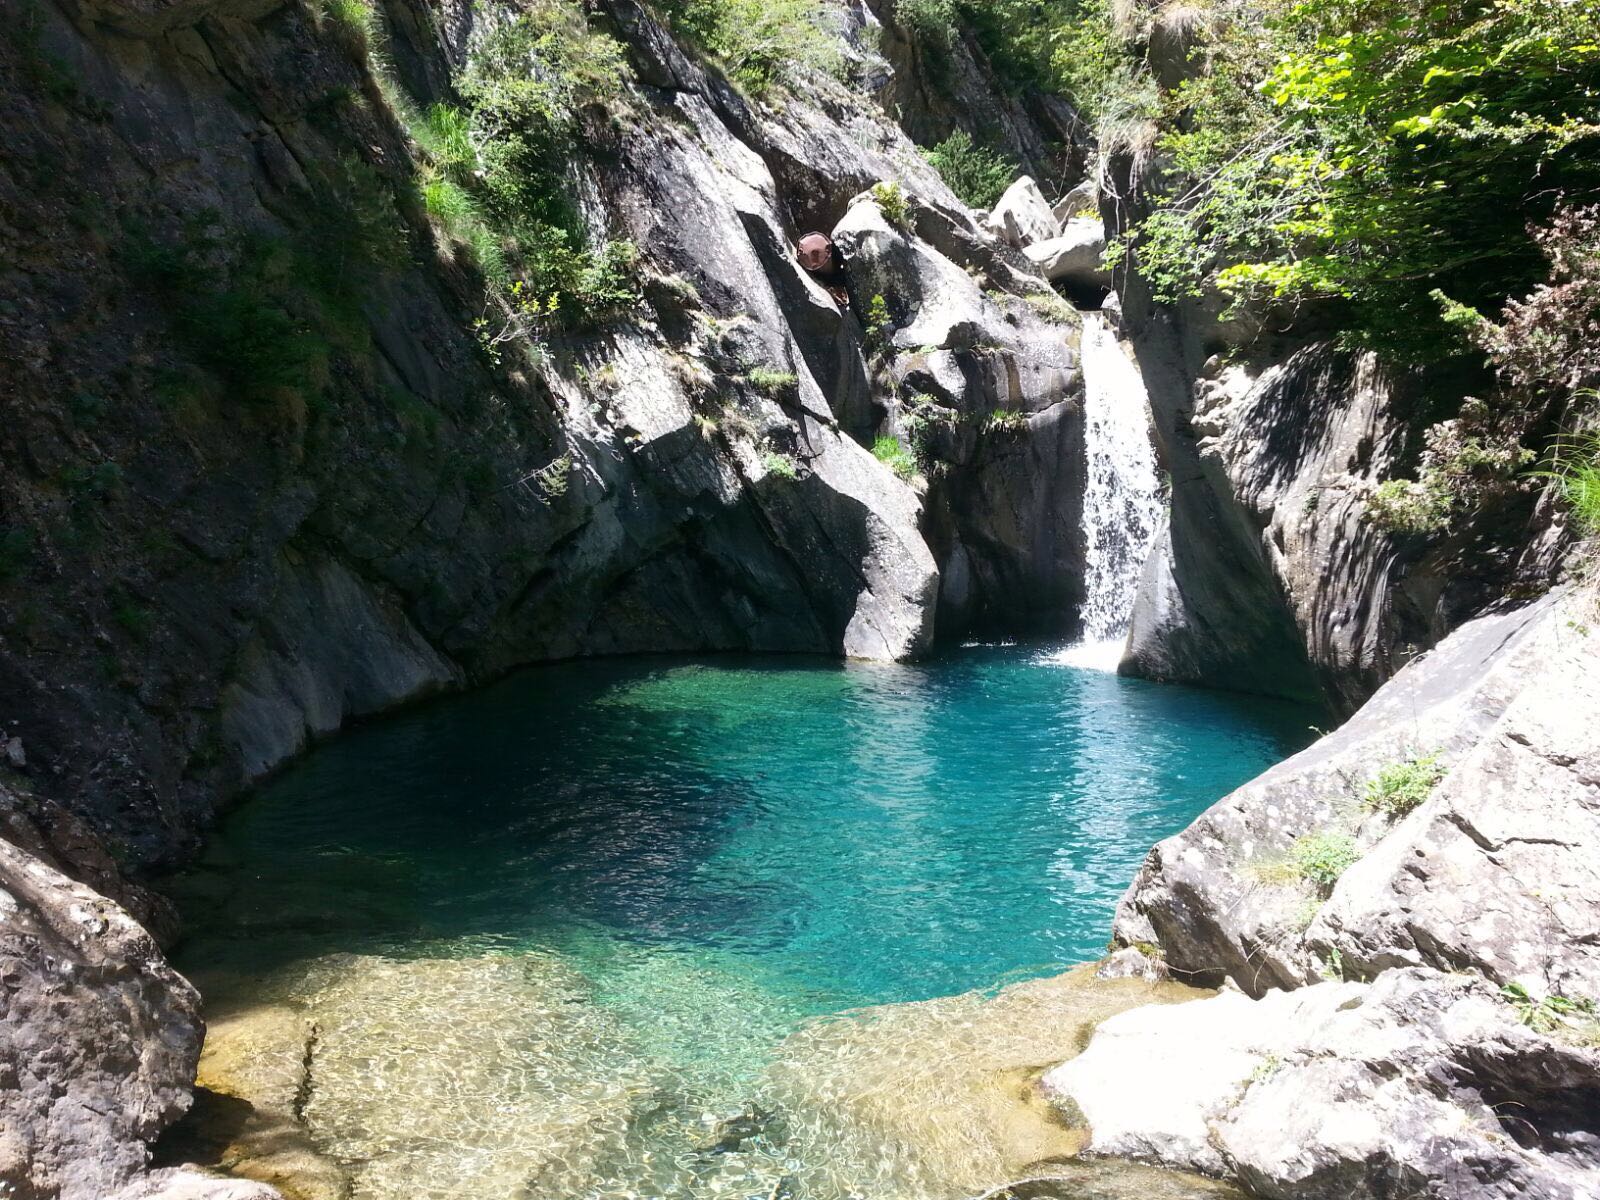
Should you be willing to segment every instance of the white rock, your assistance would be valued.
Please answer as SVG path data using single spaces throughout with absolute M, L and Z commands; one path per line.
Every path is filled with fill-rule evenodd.
M 1060 236 L 1024 247 L 1024 254 L 1053 282 L 1074 282 L 1104 285 L 1109 284 L 1109 276 L 1100 265 L 1106 244 L 1103 226 L 1100 221 L 1084 218 L 1074 218 L 1066 222 Z
M 1034 180 L 1027 175 L 1014 182 L 1003 195 L 986 220 L 986 227 L 999 238 L 1018 248 L 1023 248 L 1058 237 L 1061 226 Z

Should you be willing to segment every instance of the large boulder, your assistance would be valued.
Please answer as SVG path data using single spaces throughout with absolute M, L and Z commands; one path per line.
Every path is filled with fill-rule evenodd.
M 8 842 L 0 839 L 0 1193 L 21 1200 L 99 1200 L 133 1180 L 147 1165 L 150 1142 L 187 1109 L 202 1033 L 197 993 L 164 960 L 153 938 L 119 906 Z
M 964 269 L 919 235 L 934 224 L 914 197 L 904 229 L 890 222 L 869 194 L 862 195 L 834 229 L 860 303 L 881 306 L 889 323 L 882 355 L 893 401 L 888 425 L 927 476 L 923 527 L 940 567 L 940 637 L 1030 631 L 1059 637 L 1072 630 L 1081 601 L 1083 428 L 1080 315 L 1037 277 Z
M 1586 595 L 1564 595 L 1469 623 L 1389 682 L 1342 728 L 1222 800 L 1183 832 L 1155 847 L 1119 906 L 1114 932 L 1119 943 L 1153 948 L 1179 974 L 1212 981 L 1227 975 L 1249 992 L 1313 982 L 1331 962 L 1355 978 L 1406 965 L 1475 970 L 1494 980 L 1526 986 L 1533 994 L 1595 995 L 1600 988 L 1600 883 L 1595 866 L 1600 848 L 1600 729 L 1589 718 L 1600 702 Z M 1409 813 L 1367 804 L 1368 785 L 1383 769 L 1418 760 L 1432 760 L 1444 777 Z M 1294 864 L 1308 846 L 1329 849 L 1338 863 L 1331 873 L 1309 878 Z
M 1025 250 L 1037 243 L 1045 242 L 1057 236 L 1062 228 L 1052 208 L 1031 176 L 1023 176 L 1015 181 L 1003 194 L 985 221 L 985 228 L 996 237 L 1016 248 Z
M 1059 236 L 1025 245 L 1022 251 L 1049 281 L 1056 283 L 1091 286 L 1109 286 L 1111 276 L 1103 268 L 1102 261 L 1106 245 L 1104 228 L 1099 220 L 1085 217 L 1073 217 L 1064 221 Z
M 1044 1076 L 1046 1089 L 1074 1105 L 1090 1125 L 1089 1151 L 1235 1177 L 1254 1195 L 1281 1200 L 1386 1200 L 1398 1196 L 1588 1200 L 1600 1176 L 1600 1053 L 1590 1044 L 1532 1031 L 1490 984 L 1473 976 L 1411 969 L 1388 972 L 1371 985 L 1333 982 L 1253 1000 L 1235 993 L 1180 1006 L 1147 1006 L 1102 1023 L 1085 1051 Z

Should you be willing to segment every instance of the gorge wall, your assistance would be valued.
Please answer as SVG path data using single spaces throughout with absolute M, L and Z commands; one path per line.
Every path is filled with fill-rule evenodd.
M 741 649 L 909 658 L 971 626 L 1071 629 L 1081 429 L 1075 317 L 1022 256 L 986 235 L 863 88 L 820 76 L 813 95 L 760 106 L 684 51 L 643 8 L 612 4 L 599 18 L 627 47 L 629 80 L 618 113 L 590 112 L 570 182 L 598 236 L 639 246 L 637 305 L 590 331 L 536 331 L 478 277 L 465 246 L 430 221 L 418 196 L 424 158 L 401 118 L 448 95 L 475 42 L 507 12 L 394 3 L 372 44 L 309 7 L 175 2 L 34 5 L 3 46 L 14 87 L 3 97 L 14 146 L 4 168 L 5 332 L 12 377 L 0 430 L 0 517 L 9 550 L 0 583 L 0 718 L 19 747 L 13 785 L 78 809 L 127 863 L 169 861 L 192 845 L 217 800 L 349 719 L 541 659 L 632 651 Z M 847 309 L 798 269 L 790 245 L 807 228 L 845 219 L 858 282 Z M 920 481 L 902 478 L 865 448 L 923 404 L 939 437 Z M 889 74 L 861 37 L 878 19 L 860 5 L 843 9 L 860 77 Z M 907 202 L 900 226 L 853 199 L 880 181 L 897 182 Z M 887 328 L 862 328 L 874 296 L 888 306 Z
M 1081 321 L 1034 262 L 958 201 L 913 146 L 981 122 L 1057 194 L 1078 180 L 1084 147 L 1067 105 L 1011 97 L 964 42 L 949 65 L 971 104 L 953 102 L 885 5 L 838 4 L 847 71 L 769 104 L 752 101 L 630 0 L 595 5 L 594 19 L 625 47 L 629 77 L 618 107 L 587 112 L 569 186 L 598 234 L 638 246 L 635 304 L 589 328 L 532 327 L 423 203 L 428 155 L 407 128 L 415 110 L 450 97 L 500 7 L 388 0 L 374 32 L 342 26 L 326 8 L 264 0 L 52 0 L 27 7 L 0 40 L 8 153 L 0 163 L 0 332 L 9 385 L 0 397 L 0 899 L 7 1089 L 0 1178 L 19 1197 L 260 1196 L 247 1185 L 141 1175 L 148 1141 L 185 1106 L 200 1040 L 195 998 L 145 933 L 170 933 L 166 908 L 123 876 L 190 853 L 222 800 L 352 719 L 544 659 L 638 651 L 767 650 L 903 659 L 965 634 L 1075 633 L 1083 597 Z M 1115 933 L 1142 970 L 1166 970 L 1312 1006 L 1321 1030 L 1365 987 L 1379 1028 L 1457 1012 L 1494 1052 L 1489 1064 L 1430 1034 L 1407 1062 L 1410 1082 L 1446 1071 L 1482 1103 L 1513 1094 L 1539 1118 L 1482 1170 L 1558 1196 L 1593 1165 L 1593 1135 L 1571 1109 L 1592 1102 L 1592 1055 L 1525 1037 L 1489 985 L 1587 988 L 1593 916 L 1584 894 L 1594 801 L 1593 748 L 1550 703 L 1593 704 L 1579 614 L 1552 601 L 1470 626 L 1399 677 L 1347 729 L 1235 796 L 1153 856 L 1124 904 Z M 1136 279 L 1118 279 L 1118 307 L 1150 392 L 1171 506 L 1142 580 L 1125 670 L 1357 707 L 1407 662 L 1500 596 L 1549 582 L 1564 543 L 1540 509 L 1468 557 L 1374 532 L 1361 519 L 1368 488 L 1414 454 L 1426 407 L 1416 382 L 1314 338 L 1258 339 L 1246 355 L 1210 312 L 1153 305 Z M 1351 1166 L 1362 1145 L 1308 1166 L 1262 1145 L 1267 1117 L 1327 1088 L 1327 1047 L 1283 1036 L 1232 1059 L 1229 1096 L 1198 1095 L 1191 1110 L 1248 1124 L 1234 1092 L 1270 1056 L 1295 1059 L 1223 1160 L 1205 1123 L 1115 1138 L 1112 1115 L 1094 1121 L 1104 1150 L 1237 1175 L 1261 1195 L 1393 1195 Z M 1428 804 L 1398 822 L 1369 815 L 1349 835 L 1366 856 L 1326 898 L 1264 884 L 1249 871 L 1341 815 L 1355 781 L 1381 760 L 1440 750 L 1452 772 Z M 830 229 L 852 265 L 848 306 L 798 269 L 791 243 L 811 227 Z M 1409 1186 L 1424 1152 L 1387 1143 L 1366 1156 Z M 1341 1064 L 1374 1091 L 1394 1072 L 1378 1050 Z M 65 987 L 95 1019 L 57 1021 Z M 1480 893 L 1497 897 L 1488 927 L 1462 906 Z M 885 436 L 911 456 L 892 463 L 869 448 Z M 1484 811 L 1485 796 L 1545 809 Z M 1488 984 L 1440 980 L 1468 968 Z

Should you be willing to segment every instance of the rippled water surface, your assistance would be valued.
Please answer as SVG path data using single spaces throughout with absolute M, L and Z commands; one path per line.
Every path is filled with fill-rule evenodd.
M 775 1116 L 774 1068 L 817 1045 L 783 1040 L 811 1020 L 860 1006 L 923 1000 L 1055 972 L 1102 950 L 1116 900 L 1149 847 L 1233 787 L 1307 742 L 1312 714 L 1283 705 L 1127 680 L 1034 649 L 974 647 L 916 667 L 824 664 L 802 660 L 616 661 L 555 666 L 353 731 L 287 771 L 229 818 L 206 862 L 180 886 L 192 935 L 179 956 L 220 1009 L 276 1000 L 317 1025 L 318 1085 L 304 1114 L 321 1147 L 356 1172 L 356 1196 L 933 1196 L 939 1189 L 852 1178 L 849 1161 L 814 1162 L 815 1145 L 847 1141 L 837 1129 L 809 1143 Z M 727 1140 L 727 1117 L 749 1111 L 747 1134 Z

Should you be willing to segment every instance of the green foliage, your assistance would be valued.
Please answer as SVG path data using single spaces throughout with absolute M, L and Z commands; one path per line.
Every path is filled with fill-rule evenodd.
M 410 133 L 440 171 L 453 180 L 460 181 L 468 178 L 476 171 L 478 164 L 477 150 L 473 143 L 471 120 L 467 112 L 444 104 L 433 104 L 410 127 Z
M 1076 324 L 1079 320 L 1078 311 L 1073 305 L 1053 290 L 1029 292 L 1024 298 L 1029 307 L 1044 320 L 1062 324 Z
M 453 237 L 467 244 L 484 276 L 492 282 L 504 286 L 511 284 L 510 273 L 499 238 L 484 219 L 478 204 L 468 191 L 449 177 L 423 172 L 420 189 L 425 208 L 431 219 Z
M 909 208 L 907 199 L 903 190 L 897 182 L 881 181 L 872 187 L 871 194 L 874 201 L 887 222 L 892 226 L 903 231 L 909 226 Z
M 882 294 L 876 294 L 869 300 L 863 321 L 864 333 L 869 350 L 880 351 L 888 347 L 893 333 L 893 323 L 886 299 Z
M 153 631 L 155 623 L 154 616 L 149 609 L 130 597 L 123 596 L 114 606 L 112 610 L 113 619 L 136 640 L 143 641 L 147 640 Z
M 915 40 L 933 48 L 947 48 L 956 33 L 957 0 L 895 0 L 894 11 L 896 20 L 903 30 Z
M 1449 526 L 1453 506 L 1452 497 L 1441 487 L 1432 482 L 1404 479 L 1392 479 L 1380 484 L 1368 498 L 1365 507 L 1366 514 L 1378 527 L 1393 533 L 1405 535 L 1427 535 L 1441 532 Z
M 1600 1017 L 1593 1000 L 1572 998 L 1555 992 L 1537 999 L 1531 995 L 1523 984 L 1514 981 L 1503 986 L 1499 994 L 1516 1010 L 1520 1023 L 1538 1033 L 1548 1034 L 1575 1029 L 1589 1034 L 1589 1040 L 1593 1039 L 1593 1027 Z
M 917 464 L 915 458 L 897 438 L 891 435 L 884 435 L 877 437 L 871 450 L 875 457 L 893 470 L 900 479 L 907 481 L 913 480 L 917 472 Z
M 82 98 L 78 85 L 66 63 L 43 47 L 41 35 L 43 16 L 38 4 L 30 0 L 0 24 L 0 34 L 16 49 L 22 80 L 28 90 L 63 105 L 73 104 Z
M 1329 892 L 1347 869 L 1359 861 L 1361 854 L 1353 838 L 1346 833 L 1335 831 L 1322 831 L 1301 836 L 1290 848 L 1289 865 L 1296 875 L 1323 893 Z
M 1404 816 L 1425 802 L 1447 771 L 1436 754 L 1412 757 L 1400 762 L 1386 764 L 1365 786 L 1362 805 L 1367 809 L 1386 813 L 1395 817 Z
M 304 224 L 283 234 L 224 226 L 215 212 L 197 212 L 180 227 L 159 233 L 130 223 L 120 253 L 133 282 L 158 298 L 176 337 L 193 362 L 221 382 L 228 397 L 253 404 L 271 402 L 292 391 L 308 398 L 326 384 L 328 359 L 334 347 L 365 348 L 366 324 L 362 309 L 372 278 L 390 271 L 402 254 L 401 223 L 388 187 L 369 166 L 352 158 L 313 173 L 311 199 Z M 188 399 L 205 390 L 182 373 L 166 373 L 167 387 Z
M 378 18 L 370 0 L 317 0 L 315 11 L 319 25 L 327 29 L 355 54 L 364 55 L 374 43 L 378 28 Z
M 35 539 L 31 530 L 15 527 L 0 528 L 0 584 L 12 582 L 23 577 L 33 564 Z
M 515 18 L 485 38 L 459 84 L 464 109 L 435 105 L 412 124 L 411 133 L 431 161 L 419 184 L 426 211 L 453 237 L 469 245 L 486 278 L 507 290 L 513 308 L 523 319 L 580 327 L 630 309 L 640 296 L 634 276 L 638 248 L 625 241 L 605 243 L 592 237 L 575 202 L 571 163 L 581 149 L 583 113 L 592 108 L 613 109 L 623 106 L 628 73 L 623 47 L 613 38 L 590 29 L 579 7 L 565 0 L 532 0 Z
M 948 138 L 931 148 L 922 151 L 923 156 L 939 173 L 951 190 L 969 206 L 982 209 L 992 208 L 1019 173 L 1019 167 L 1001 152 L 978 145 L 967 131 L 957 130 Z
M 984 419 L 983 428 L 986 433 L 1015 433 L 1025 430 L 1028 426 L 1028 415 L 1020 411 L 996 409 Z
M 765 367 L 758 367 L 751 370 L 746 377 L 751 386 L 761 393 L 770 397 L 776 397 L 789 393 L 798 385 L 798 376 L 793 373 Z
M 1558 480 L 1561 492 L 1570 507 L 1576 528 L 1585 536 L 1600 536 L 1600 436 L 1577 442 L 1582 448 L 1558 458 L 1552 473 Z
M 1367 500 L 1366 513 L 1379 527 L 1401 534 L 1430 534 L 1448 530 L 1458 517 L 1475 511 L 1489 499 L 1525 488 L 1524 470 L 1534 460 L 1534 453 L 1520 445 L 1520 429 L 1482 400 L 1464 401 L 1459 416 L 1431 427 L 1425 433 L 1426 446 L 1416 480 L 1397 479 L 1385 482 Z
M 750 94 L 761 97 L 777 86 L 794 86 L 813 74 L 840 75 L 844 63 L 838 32 L 832 27 L 826 7 L 817 0 L 666 0 L 661 5 L 674 30 L 718 61 L 731 79 Z
M 798 464 L 792 456 L 784 453 L 768 450 L 762 454 L 762 465 L 767 474 L 784 480 L 792 481 L 798 478 Z
M 1265 26 L 1213 28 L 1205 53 L 1210 70 L 1169 97 L 1167 150 L 1193 185 L 1181 190 L 1143 230 L 1136 257 L 1162 297 L 1173 299 L 1213 285 L 1243 301 L 1338 301 L 1352 340 L 1419 361 L 1461 351 L 1462 344 L 1431 295 L 1436 289 L 1478 310 L 1526 290 L 1540 275 L 1539 255 L 1526 226 L 1546 221 L 1561 193 L 1584 194 L 1600 185 L 1600 15 L 1593 6 L 1550 0 L 1332 0 L 1279 8 Z

